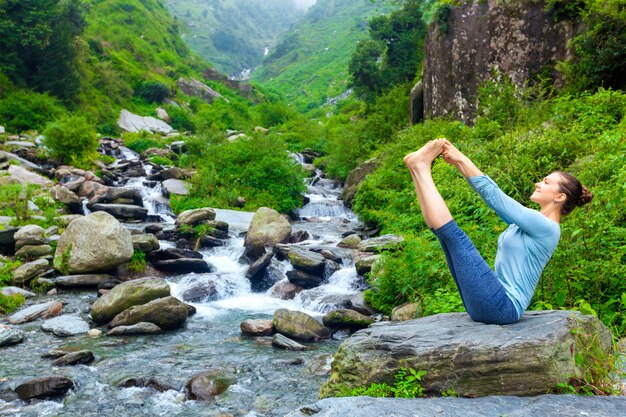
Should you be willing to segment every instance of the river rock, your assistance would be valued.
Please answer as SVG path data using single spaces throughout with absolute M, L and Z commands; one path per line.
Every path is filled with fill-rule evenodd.
M 181 225 L 194 226 L 198 224 L 203 221 L 210 220 L 208 221 L 215 220 L 216 215 L 215 211 L 211 208 L 199 208 L 185 211 L 179 214 L 176 220 L 176 225 L 179 226 Z
M 108 213 L 114 217 L 118 219 L 125 220 L 146 220 L 148 213 L 148 209 L 138 206 L 130 204 L 94 204 L 91 209 L 95 212 L 103 211 Z
M 26 298 L 31 298 L 36 296 L 36 294 L 18 287 L 10 286 L 6 287 L 0 288 L 0 293 L 5 296 L 9 296 L 17 294 L 20 294 Z
M 154 234 L 141 234 L 137 235 L 132 236 L 133 247 L 135 251 L 150 252 L 159 249 L 160 245 L 157 238 Z
M 34 261 L 26 263 L 20 266 L 13 271 L 13 283 L 22 285 L 25 284 L 32 279 L 36 277 L 49 269 L 50 265 L 48 259 L 39 259 Z
M 270 263 L 274 256 L 273 252 L 269 252 L 262 255 L 259 259 L 252 263 L 246 272 L 245 277 L 252 281 L 264 272 L 267 267 Z
M 109 214 L 104 212 L 97 212 L 73 221 L 68 226 L 60 237 L 55 254 L 54 263 L 55 269 L 65 273 L 76 274 L 109 270 L 130 260 L 133 254 L 133 248 L 131 235 L 129 231 L 121 225 L 119 221 Z
M 313 275 L 304 271 L 297 269 L 293 269 L 295 270 L 287 271 L 286 273 L 288 280 L 293 284 L 297 286 L 305 289 L 309 289 L 317 287 L 324 281 L 323 277 L 318 275 Z
M 63 315 L 45 321 L 41 326 L 42 330 L 53 333 L 55 336 L 62 337 L 68 337 L 87 333 L 91 327 L 89 325 L 85 320 L 78 316 L 72 315 Z
M 23 331 L 16 329 L 7 328 L 3 327 L 0 327 L 0 347 L 14 345 L 23 342 L 25 338 L 25 335 Z
M 117 315 L 125 310 L 134 306 L 144 304 L 156 299 L 170 296 L 170 287 L 164 279 L 158 278 L 143 278 L 137 280 L 129 281 L 118 285 L 97 300 L 92 307 L 91 316 L 98 323 L 107 323 Z
M 373 266 L 381 257 L 381 255 L 371 255 L 366 257 L 358 258 L 355 263 L 355 267 L 358 275 L 364 275 L 370 272 Z
M 20 249 L 16 251 L 15 256 L 19 258 L 26 259 L 34 259 L 42 257 L 49 256 L 54 254 L 54 249 L 50 245 L 46 244 L 40 245 L 23 245 Z
M 191 184 L 186 181 L 178 179 L 168 179 L 162 182 L 162 186 L 163 194 L 167 197 L 171 195 L 188 195 Z
M 14 233 L 13 238 L 15 242 L 15 248 L 19 250 L 22 246 L 29 245 L 39 245 L 44 243 L 45 237 L 44 239 L 45 230 L 41 226 L 35 225 L 28 225 L 20 228 Z
M 50 192 L 52 197 L 53 198 L 63 204 L 67 205 L 68 210 L 73 214 L 84 214 L 82 200 L 76 193 L 69 189 L 63 186 L 57 184 L 56 186 L 52 188 Z
M 126 388 L 131 387 L 145 387 L 154 389 L 160 392 L 164 392 L 169 390 L 176 391 L 182 390 L 183 384 L 171 379 L 171 377 L 157 376 L 152 376 L 148 378 L 142 377 L 130 377 L 117 384 L 117 386 Z
M 164 330 L 175 329 L 181 327 L 188 317 L 188 310 L 186 304 L 173 297 L 170 296 L 154 300 L 142 305 L 136 305 L 118 314 L 110 323 L 110 327 L 125 326 L 136 324 L 140 322 L 149 322 L 155 324 Z
M 292 228 L 288 220 L 286 219 L 276 211 L 270 208 L 264 207 L 260 207 L 256 212 L 253 217 L 244 242 L 244 246 L 248 246 L 255 241 L 262 242 L 264 246 L 272 247 L 278 243 L 284 243 L 288 241 Z
M 109 187 L 91 197 L 87 206 L 90 208 L 97 204 L 129 204 L 135 206 L 143 207 L 143 199 L 139 191 L 131 188 Z
M 527 396 L 539 395 L 554 389 L 559 383 L 569 384 L 570 378 L 582 375 L 583 370 L 576 360 L 577 353 L 589 348 L 584 346 L 595 339 L 603 351 L 611 348 L 611 334 L 595 316 L 585 316 L 573 311 L 534 311 L 526 313 L 520 322 L 506 326 L 488 325 L 472 321 L 466 313 L 440 314 L 408 321 L 392 323 L 377 323 L 355 333 L 340 346 L 333 360 L 333 372 L 330 379 L 321 390 L 321 397 L 333 396 L 344 390 L 383 381 L 392 381 L 397 371 L 402 367 L 426 371 L 421 383 L 426 393 L 437 394 L 452 388 L 461 396 L 513 395 Z
M 20 399 L 25 401 L 36 398 L 40 399 L 57 397 L 65 395 L 74 385 L 72 380 L 63 376 L 47 376 L 29 380 L 17 386 L 14 391 L 16 392 Z
M 361 237 L 357 234 L 351 234 L 346 237 L 340 241 L 337 245 L 337 246 L 341 248 L 345 248 L 356 249 L 361 241 L 362 241 Z
M 362 252 L 376 252 L 389 251 L 396 250 L 404 240 L 403 236 L 388 234 L 381 236 L 365 240 L 361 242 L 358 246 L 358 250 Z
M 391 321 L 402 321 L 411 320 L 417 318 L 421 315 L 422 311 L 422 306 L 421 302 L 416 302 L 412 303 L 405 303 L 396 307 L 392 310 Z
M 149 148 L 141 153 L 141 158 L 148 159 L 152 157 L 157 156 L 169 159 L 175 161 L 178 157 L 175 152 L 170 149 L 156 148 Z
M 288 259 L 295 268 L 317 276 L 323 277 L 326 259 L 324 256 L 316 252 L 300 248 L 293 246 L 289 252 Z
M 114 276 L 107 274 L 84 274 L 80 275 L 76 275 L 60 276 L 55 279 L 54 282 L 58 287 L 67 288 L 86 288 L 99 287 L 104 284 L 113 280 L 114 280 Z
M 107 332 L 107 336 L 139 335 L 144 335 L 157 334 L 162 332 L 162 329 L 154 323 L 146 322 L 140 322 L 133 325 L 125 326 L 121 326 L 115 327 Z
M 128 132 L 139 132 L 143 130 L 153 133 L 157 133 L 168 134 L 173 131 L 172 127 L 163 121 L 153 117 L 148 116 L 144 117 L 134 114 L 122 108 L 117 123 L 121 130 Z
M 215 396 L 219 395 L 226 391 L 230 386 L 236 382 L 235 375 L 231 372 L 222 368 L 216 368 L 211 370 L 198 374 L 189 379 L 185 385 L 188 395 L 191 400 L 196 400 L 209 401 L 213 400 Z
M 174 259 L 158 261 L 152 263 L 155 269 L 173 274 L 200 273 L 208 273 L 215 272 L 215 267 L 201 259 L 187 258 L 177 258 L 179 259 Z
M 217 300 L 219 295 L 215 281 L 211 279 L 196 279 L 191 283 L 181 295 L 182 299 L 188 302 L 196 303 L 213 301 Z
M 85 197 L 90 199 L 97 195 L 102 195 L 106 193 L 109 189 L 109 187 L 94 181 L 83 181 L 80 186 L 77 192 L 80 197 Z
M 305 351 L 309 348 L 300 344 L 295 341 L 288 338 L 281 334 L 275 334 L 272 341 L 272 346 L 282 349 L 294 351 Z
M 533 397 L 495 396 L 479 398 L 466 398 L 442 397 L 409 399 L 401 398 L 374 398 L 365 396 L 322 399 L 313 404 L 307 404 L 288 414 L 284 417 L 341 417 L 348 416 L 371 417 L 455 417 L 463 416 L 472 417 L 502 416 L 515 417 L 529 416 L 538 417 L 569 417 L 576 416 L 599 417 L 626 417 L 626 397 L 565 395 L 542 395 Z
M 359 186 L 366 177 L 378 167 L 379 163 L 377 157 L 372 159 L 368 160 L 350 172 L 347 178 L 340 198 L 347 207 L 352 207 L 352 203 L 357 192 Z
M 331 334 L 330 330 L 322 325 L 323 324 L 305 313 L 298 311 L 292 311 L 285 309 L 277 309 L 274 314 L 273 322 L 276 332 L 295 339 L 305 341 L 316 341 L 329 338 Z
M 304 288 L 292 283 L 287 280 L 283 280 L 276 283 L 271 289 L 271 297 L 278 298 L 284 300 L 290 300 L 294 298 L 297 294 L 304 290 Z
M 65 227 L 66 227 L 75 220 L 84 217 L 83 215 L 72 214 L 70 215 L 64 215 L 60 216 L 55 219 L 59 224 Z
M 366 328 L 376 320 L 372 318 L 364 315 L 350 309 L 337 309 L 339 310 L 334 310 L 326 314 L 322 319 L 322 323 L 329 328 L 347 328 L 353 331 Z
M 8 317 L 8 322 L 12 324 L 19 324 L 29 322 L 41 318 L 45 318 L 58 316 L 61 312 L 63 307 L 62 303 L 57 301 L 51 301 L 45 303 L 34 305 L 21 310 Z
M 258 319 L 249 319 L 243 321 L 240 325 L 241 332 L 246 335 L 255 336 L 268 336 L 274 334 L 274 328 L 272 320 Z
M 371 316 L 377 313 L 366 301 L 363 290 L 357 293 L 348 297 L 348 303 L 347 307 L 358 312 L 367 316 Z
M 52 364 L 54 366 L 71 366 L 79 364 L 88 364 L 94 361 L 94 356 L 92 352 L 87 350 L 80 350 L 82 351 L 71 352 L 64 355 L 53 361 Z
M 24 184 L 35 184 L 47 187 L 50 187 L 54 185 L 53 181 L 47 178 L 33 172 L 19 165 L 9 165 L 8 171 L 11 178 L 16 179 L 19 183 Z
M 201 253 L 194 251 L 176 248 L 167 248 L 153 251 L 146 254 L 146 259 L 152 263 L 165 260 L 174 259 L 192 258 L 193 259 L 202 259 L 203 257 Z

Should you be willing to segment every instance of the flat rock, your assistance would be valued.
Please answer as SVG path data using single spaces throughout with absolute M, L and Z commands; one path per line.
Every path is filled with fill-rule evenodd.
M 361 241 L 358 245 L 358 250 L 362 252 L 376 252 L 389 251 L 397 249 L 404 240 L 403 236 L 388 234 L 381 236 Z
M 196 273 L 210 273 L 215 271 L 215 268 L 202 259 L 186 258 L 181 258 L 177 259 L 173 259 L 154 262 L 153 265 L 158 270 L 174 274 L 184 274 L 193 272 Z
M 17 386 L 14 391 L 16 392 L 20 399 L 25 401 L 35 398 L 40 398 L 38 399 L 58 397 L 65 395 L 74 385 L 72 380 L 63 376 L 47 376 L 29 380 Z
M 143 117 L 132 113 L 122 108 L 117 123 L 121 130 L 129 132 L 139 132 L 143 130 L 154 133 L 158 132 L 159 133 L 167 134 L 173 131 L 172 127 L 166 123 L 156 118 L 147 116 Z
M 25 334 L 21 330 L 8 328 L 4 328 L 0 327 L 0 347 L 14 345 L 23 342 L 25 338 Z
M 13 282 L 16 284 L 24 284 L 47 270 L 50 266 L 49 260 L 43 259 L 39 259 L 34 261 L 26 263 L 15 269 L 13 273 Z
M 281 334 L 275 334 L 272 341 L 272 346 L 282 349 L 294 351 L 305 351 L 309 349 L 307 347 L 293 340 L 292 340 Z
M 318 320 L 303 312 L 284 309 L 279 309 L 274 312 L 273 322 L 276 332 L 295 339 L 303 341 L 316 341 L 329 338 L 331 334 L 330 330 L 322 325 Z
M 14 295 L 16 294 L 20 294 L 24 296 L 26 298 L 31 298 L 36 296 L 36 294 L 18 287 L 10 286 L 8 287 L 4 287 L 0 289 L 0 293 L 1 293 L 6 296 Z
M 7 319 L 10 324 L 19 324 L 29 322 L 41 318 L 45 318 L 57 316 L 61 313 L 63 307 L 61 302 L 55 301 L 50 301 L 50 302 L 34 305 L 23 309 L 13 314 Z
M 55 336 L 62 337 L 67 337 L 82 334 L 86 334 L 90 328 L 89 324 L 83 319 L 81 317 L 73 315 L 64 315 L 44 321 L 41 327 L 43 331 L 52 332 Z
M 72 352 L 68 353 L 54 360 L 52 363 L 53 366 L 71 366 L 79 364 L 88 364 L 94 361 L 94 356 L 92 352 L 87 350 L 80 350 L 82 351 Z
M 130 204 L 95 204 L 91 207 L 93 212 L 102 211 L 107 212 L 117 219 L 128 220 L 143 220 L 147 218 L 148 212 L 146 208 Z
M 60 276 L 56 278 L 54 282 L 58 287 L 67 288 L 91 288 L 98 287 L 101 285 L 114 279 L 113 275 L 103 274 L 80 274 L 78 275 L 74 275 Z
M 260 319 L 248 319 L 243 321 L 240 325 L 241 332 L 246 335 L 255 336 L 266 336 L 274 334 L 274 329 L 273 325 L 272 320 Z
M 112 329 L 107 332 L 107 336 L 135 335 L 157 334 L 162 332 L 162 329 L 154 323 L 146 322 L 140 322 L 133 325 L 125 326 L 119 326 Z
M 620 397 L 565 395 L 544 395 L 536 397 L 526 397 L 496 396 L 480 398 L 466 398 L 444 397 L 408 399 L 396 398 L 348 397 L 323 399 L 313 404 L 303 406 L 284 417 L 343 417 L 347 416 L 374 417 L 492 417 L 500 416 L 513 417 L 570 417 L 574 416 L 597 417 L 626 417 L 626 397 Z
M 176 329 L 182 326 L 187 319 L 189 311 L 186 304 L 171 296 L 159 298 L 142 305 L 137 305 L 125 310 L 114 317 L 110 324 L 110 327 L 127 326 L 136 324 L 142 322 L 149 322 L 155 324 L 164 330 Z
M 34 184 L 51 187 L 55 184 L 52 180 L 30 171 L 22 166 L 16 165 L 10 165 L 8 170 L 10 177 L 16 179 L 19 183 L 24 184 Z
M 597 341 L 599 349 L 608 351 L 612 345 L 610 331 L 594 316 L 586 316 L 574 311 L 534 311 L 526 313 L 520 322 L 506 326 L 488 325 L 472 321 L 466 313 L 441 314 L 400 322 L 375 323 L 368 328 L 356 332 L 342 343 L 334 357 L 331 378 L 322 388 L 320 397 L 332 397 L 344 390 L 383 381 L 393 381 L 394 376 L 401 367 L 426 371 L 421 383 L 427 394 L 438 395 L 451 388 L 461 396 L 517 395 L 524 396 L 540 395 L 552 391 L 559 383 L 569 383 L 571 378 L 582 374 L 582 366 L 576 363 L 576 357 L 593 340 Z

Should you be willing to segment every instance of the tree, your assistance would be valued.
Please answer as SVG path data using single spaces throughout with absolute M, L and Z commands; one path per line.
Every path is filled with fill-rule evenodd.
M 372 94 L 376 95 L 381 91 L 383 82 L 379 62 L 384 51 L 384 45 L 380 42 L 369 39 L 359 42 L 349 64 L 349 71 L 352 76 L 352 85 L 359 94 Z

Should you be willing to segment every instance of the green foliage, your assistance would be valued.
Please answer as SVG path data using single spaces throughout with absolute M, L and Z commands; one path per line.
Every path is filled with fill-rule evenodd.
M 422 370 L 418 371 L 410 368 L 400 368 L 394 376 L 395 381 L 394 386 L 390 386 L 384 383 L 373 383 L 368 386 L 355 388 L 350 392 L 350 396 L 392 397 L 401 398 L 416 398 L 424 396 L 424 389 L 421 385 L 421 381 L 426 372 Z
M 148 80 L 140 83 L 135 89 L 135 94 L 141 97 L 145 100 L 150 103 L 161 103 L 170 95 L 169 89 L 167 85 L 161 82 L 154 80 Z
M 132 272 L 143 272 L 147 266 L 146 255 L 143 251 L 135 250 L 131 259 L 128 265 L 128 270 Z
M 174 166 L 176 165 L 172 160 L 165 157 L 160 156 L 156 155 L 149 158 L 150 161 L 156 164 L 163 166 Z
M 50 290 L 55 287 L 53 283 L 42 280 L 36 279 L 32 279 L 29 284 L 30 289 L 34 292 L 37 293 L 42 294 L 46 293 Z
M 14 270 L 21 266 L 23 262 L 20 260 L 8 260 L 4 262 L 0 268 L 0 287 L 6 286 L 12 284 L 12 275 Z
M 143 131 L 136 133 L 126 133 L 122 136 L 125 146 L 130 149 L 138 153 L 141 153 L 148 149 L 153 148 L 164 148 L 165 144 L 158 140 L 157 137 L 145 131 Z
M 15 217 L 18 223 L 21 223 L 27 221 L 31 218 L 31 213 L 29 209 L 28 202 L 33 196 L 36 189 L 39 187 L 35 185 L 11 184 L 7 184 L 3 185 L 0 185 L 0 215 Z
M 24 90 L 18 90 L 7 94 L 4 98 L 0 98 L 0 119 L 5 127 L 8 131 L 19 132 L 32 129 L 40 130 L 49 122 L 58 118 L 64 113 L 64 109 L 56 99 L 46 94 L 31 92 Z
M 19 307 L 24 304 L 25 300 L 24 296 L 20 294 L 16 294 L 8 296 L 6 296 L 0 293 L 0 314 L 8 314 L 14 311 Z
M 55 122 L 49 123 L 43 132 L 45 145 L 48 147 L 52 156 L 62 162 L 79 167 L 90 168 L 92 163 L 98 156 L 96 149 L 98 146 L 98 140 L 97 135 L 93 127 L 84 117 L 74 115 L 70 115 L 62 118 Z

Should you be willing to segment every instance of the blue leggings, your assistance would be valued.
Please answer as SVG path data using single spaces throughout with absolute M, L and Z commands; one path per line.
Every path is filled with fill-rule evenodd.
M 465 232 L 459 228 L 455 221 L 451 221 L 436 230 L 431 229 L 439 240 L 444 251 L 449 268 L 458 289 L 465 308 L 472 320 L 489 324 L 509 324 L 517 322 L 520 318 L 514 305 L 507 295 L 505 290 L 497 275 L 488 265 Z

